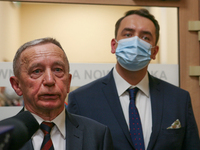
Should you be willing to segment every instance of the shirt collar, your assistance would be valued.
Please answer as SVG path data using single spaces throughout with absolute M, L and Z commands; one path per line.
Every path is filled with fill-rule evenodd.
M 65 125 L 65 121 L 62 120 L 65 120 L 65 114 L 66 116 L 65 111 L 65 109 L 63 109 L 63 110 L 56 118 L 51 121 L 52 122 L 54 123 L 61 134 L 65 139 L 66 137 L 66 132 Z M 38 122 L 40 124 L 44 121 L 46 120 L 44 120 L 42 118 L 35 114 L 31 113 L 35 118 Z M 26 107 L 25 110 L 27 110 Z M 49 122 L 49 121 L 45 121 L 47 122 Z
M 149 82 L 148 73 L 146 73 L 144 78 L 136 85 L 134 86 L 130 84 L 119 75 L 116 69 L 116 65 L 113 70 L 113 76 L 115 81 L 118 94 L 118 96 L 120 96 L 125 92 L 126 92 L 127 89 L 130 88 L 138 87 L 148 98 L 149 96 Z
M 63 137 L 66 138 L 65 120 L 66 120 L 65 117 L 66 113 L 65 115 L 65 109 L 63 109 L 63 111 L 53 120 L 51 121 L 55 123 Z

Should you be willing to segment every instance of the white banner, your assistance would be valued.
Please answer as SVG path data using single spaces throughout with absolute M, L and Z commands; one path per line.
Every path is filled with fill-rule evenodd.
M 72 75 L 72 81 L 71 86 L 81 86 L 90 82 L 106 75 L 113 68 L 115 64 L 95 64 L 75 63 L 71 63 L 70 66 L 70 72 Z M 159 64 L 150 64 L 148 70 L 150 74 L 177 86 L 179 86 L 179 73 L 178 65 L 171 65 L 165 64 L 167 65 Z M 10 86 L 9 78 L 13 75 L 12 63 L 10 62 L 0 62 L 0 86 L 2 87 L 6 87 Z M 10 107 L 0 107 L 0 114 L 4 114 L 5 115 L 0 115 L 0 120 L 10 117 L 14 115 L 22 109 L 22 106 L 19 107 L 15 106 Z
M 104 63 L 100 64 L 82 63 L 70 63 L 70 72 L 72 75 L 72 81 L 71 86 L 81 86 L 86 84 L 92 81 L 104 76 L 113 68 L 115 64 L 110 63 L 108 64 Z M 148 68 L 149 73 L 154 76 L 168 82 L 177 86 L 179 86 L 179 72 L 178 65 L 166 64 L 150 64 Z M 0 86 L 2 87 L 6 86 L 4 87 L 10 86 L 9 78 L 13 75 L 12 63 L 10 62 L 0 62 Z
M 9 80 L 10 76 L 13 76 L 12 62 L 0 62 L 0 87 L 6 87 L 10 86 L 10 81 Z

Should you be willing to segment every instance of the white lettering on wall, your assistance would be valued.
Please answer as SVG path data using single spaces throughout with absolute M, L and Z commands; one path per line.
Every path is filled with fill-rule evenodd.
M 108 74 L 110 71 L 115 65 L 115 64 L 89 64 L 83 63 L 71 63 L 70 66 L 70 72 L 72 75 L 72 81 L 71 86 L 81 86 L 99 78 L 100 78 Z M 179 86 L 179 82 L 178 65 L 164 64 L 150 64 L 148 68 L 149 73 L 154 76 L 168 82 L 177 86 Z M 0 62 L 0 86 L 10 86 L 9 78 L 13 75 L 12 64 L 11 62 Z

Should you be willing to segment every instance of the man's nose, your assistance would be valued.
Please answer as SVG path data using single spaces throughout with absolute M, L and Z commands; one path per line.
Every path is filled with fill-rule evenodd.
M 53 86 L 55 83 L 55 78 L 53 73 L 50 69 L 45 71 L 43 84 L 47 86 Z

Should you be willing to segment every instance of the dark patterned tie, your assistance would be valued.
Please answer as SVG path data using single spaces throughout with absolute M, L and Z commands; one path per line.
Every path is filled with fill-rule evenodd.
M 129 113 L 130 132 L 130 133 L 132 140 L 133 143 L 136 150 L 145 150 L 144 143 L 142 128 L 142 127 L 139 114 L 137 109 L 135 105 L 135 101 L 136 95 L 139 89 L 137 87 L 133 89 L 128 89 L 129 94 L 130 96 Z
M 41 148 L 41 150 L 54 150 L 53 144 L 51 139 L 50 134 L 51 130 L 54 125 L 54 123 L 48 122 L 42 122 L 42 125 L 41 123 L 40 127 L 44 134 L 44 138 Z

